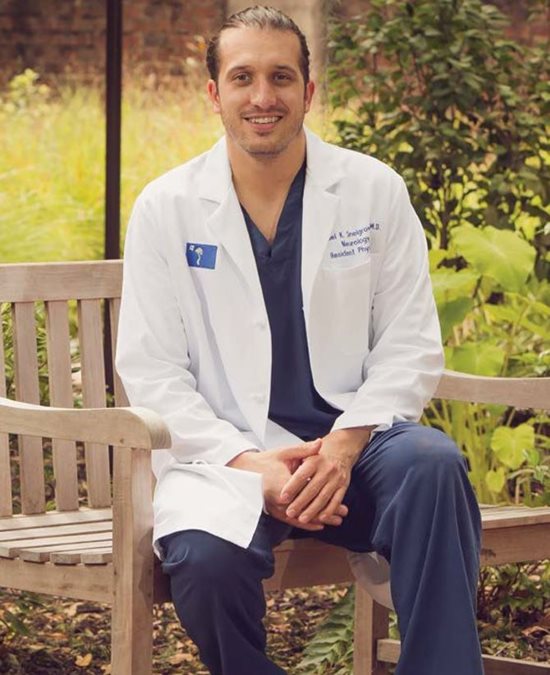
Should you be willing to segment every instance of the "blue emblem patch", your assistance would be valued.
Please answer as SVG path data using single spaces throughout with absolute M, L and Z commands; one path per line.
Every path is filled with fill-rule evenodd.
M 217 250 L 217 246 L 197 243 L 187 243 L 186 248 L 186 256 L 188 264 L 191 267 L 210 269 L 214 269 L 216 264 Z

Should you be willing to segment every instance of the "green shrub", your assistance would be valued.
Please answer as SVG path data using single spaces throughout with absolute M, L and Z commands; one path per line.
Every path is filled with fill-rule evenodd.
M 493 7 L 476 0 L 419 0 L 415 3 L 373 0 L 370 11 L 360 20 L 335 24 L 331 39 L 332 57 L 329 73 L 339 143 L 373 155 L 393 166 L 405 179 L 428 236 L 432 277 L 446 348 L 446 367 L 481 375 L 522 376 L 547 375 L 550 371 L 549 349 L 550 286 L 546 280 L 550 259 L 546 248 L 549 234 L 550 148 L 547 119 L 550 105 L 549 63 L 540 48 L 521 46 L 503 37 L 504 17 Z M 550 462 L 544 434 L 545 416 L 524 417 L 502 408 L 433 402 L 424 420 L 445 429 L 457 441 L 469 459 L 471 478 L 479 498 L 486 503 L 522 499 L 531 504 L 550 503 Z M 522 423 L 530 428 L 523 435 L 508 428 Z M 519 437 L 530 441 L 517 448 Z
M 419 0 L 413 2 L 371 0 L 369 13 L 357 20 L 333 25 L 329 73 L 331 101 L 340 114 L 336 124 L 341 144 L 371 154 L 392 165 L 405 179 L 434 248 L 449 249 L 452 228 L 465 223 L 517 230 L 529 239 L 543 237 L 542 226 L 547 222 L 550 191 L 549 139 L 547 123 L 550 106 L 549 62 L 543 49 L 523 47 L 503 37 L 504 18 L 495 7 L 476 0 Z

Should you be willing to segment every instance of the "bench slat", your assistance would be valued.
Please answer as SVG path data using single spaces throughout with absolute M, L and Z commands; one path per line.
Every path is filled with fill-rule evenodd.
M 18 559 L 24 562 L 39 563 L 51 563 L 55 565 L 76 565 L 80 564 L 91 565 L 104 565 L 112 562 L 112 547 L 105 548 L 94 544 L 93 548 L 75 552 L 65 551 L 59 551 L 46 552 L 39 550 L 32 550 L 24 551 Z
M 103 337 L 101 304 L 99 300 L 80 300 L 78 304 L 80 353 L 81 359 L 83 395 L 84 405 L 88 408 L 101 408 L 106 406 L 106 389 L 103 350 Z M 90 507 L 102 507 L 111 504 L 110 476 L 108 447 L 104 445 L 86 443 L 85 448 L 86 469 L 88 490 L 88 502 Z
M 483 654 L 483 662 L 485 675 L 550 675 L 550 665 L 545 663 L 507 658 Z M 377 659 L 386 663 L 397 663 L 401 652 L 401 646 L 399 640 L 389 639 L 383 639 L 378 641 L 377 648 Z
M 112 297 L 119 297 L 121 293 L 122 260 L 113 261 L 96 261 L 61 263 L 40 263 L 6 264 L 0 265 L 0 302 L 25 302 L 82 299 L 100 299 Z
M 46 305 L 46 319 L 50 405 L 58 407 L 74 407 L 71 372 L 70 338 L 68 314 L 68 304 L 64 301 L 48 301 Z M 61 439 L 52 439 L 56 505 L 59 510 L 76 510 L 78 506 L 78 489 L 76 444 L 72 441 Z
M 9 442 L 9 437 L 7 433 L 0 433 L 0 517 L 11 515 L 12 511 L 12 496 L 11 473 Z M 0 397 L 6 397 L 5 358 L 3 329 L 0 315 Z
M 112 562 L 113 557 L 112 552 L 112 548 L 96 548 L 80 553 L 52 553 L 50 556 L 50 560 L 53 564 L 60 565 L 73 565 L 77 564 L 90 565 L 104 565 Z
M 115 363 L 116 346 L 117 340 L 120 309 L 120 298 L 115 298 L 110 300 L 109 301 L 109 306 L 111 330 L 111 345 L 112 367 L 114 382 L 114 386 L 115 402 L 118 407 L 126 407 L 130 405 L 119 376 L 116 370 Z
M 64 525 L 56 525 L 45 528 L 44 527 L 34 528 L 25 528 L 14 530 L 0 532 L 0 543 L 13 542 L 20 540 L 34 538 L 42 538 L 51 536 L 72 535 L 83 533 L 106 532 L 112 532 L 112 520 L 104 520 L 104 521 L 80 523 L 76 523 Z
M 489 529 L 513 527 L 519 525 L 523 526 L 542 523 L 550 523 L 550 507 L 536 507 L 532 508 L 519 506 L 482 506 L 481 510 L 483 521 L 483 528 L 489 530 Z
M 33 516 L 19 515 L 0 519 L 0 538 L 2 537 L 2 533 L 8 531 L 20 530 L 26 528 L 47 528 L 67 524 L 99 522 L 112 520 L 112 513 L 111 509 L 82 509 L 75 512 L 59 512 L 55 511 Z
M 12 307 L 14 339 L 15 386 L 17 399 L 25 402 L 39 404 L 38 368 L 36 330 L 34 311 L 34 304 L 29 302 L 15 303 Z M 20 483 L 22 512 L 26 514 L 39 513 L 45 510 L 45 493 L 42 439 L 37 437 L 19 436 Z
M 23 557 L 24 551 L 68 551 L 77 550 L 88 547 L 90 543 L 102 542 L 102 546 L 112 543 L 112 533 L 108 532 L 98 532 L 100 533 L 81 534 L 56 537 L 38 538 L 24 539 L 8 543 L 0 543 L 0 557 Z
M 21 549 L 11 549 L 11 556 L 1 556 L 3 557 L 18 558 L 21 560 L 29 562 L 49 562 L 53 553 L 77 554 L 79 556 L 84 552 L 97 550 L 98 548 L 107 552 L 112 551 L 112 540 L 105 540 L 97 539 L 86 542 L 75 543 L 70 545 L 57 544 L 46 547 L 36 547 Z

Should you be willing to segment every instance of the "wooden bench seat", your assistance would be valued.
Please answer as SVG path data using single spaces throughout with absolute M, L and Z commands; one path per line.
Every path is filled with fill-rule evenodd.
M 152 606 L 169 598 L 167 580 L 152 552 L 151 452 L 170 446 L 169 432 L 160 417 L 145 409 L 124 407 L 128 405 L 120 380 L 114 376 L 115 408 L 107 408 L 105 369 L 112 365 L 112 347 L 115 343 L 122 277 L 121 261 L 101 262 L 0 265 L 0 303 L 10 303 L 10 318 L 6 335 L 0 334 L 0 586 L 112 604 L 112 675 L 152 675 Z M 521 506 L 483 507 L 483 564 L 542 560 L 550 557 L 550 508 L 529 509 Z M 345 550 L 308 540 L 288 540 L 277 547 L 275 575 L 264 584 L 267 590 L 353 581 Z M 446 372 L 435 394 L 441 398 L 550 410 L 550 378 L 489 378 Z M 356 590 L 354 675 L 382 675 L 398 657 L 400 644 L 388 639 L 388 610 L 376 604 L 359 585 Z M 550 666 L 486 656 L 486 675 L 549 675 Z M 51 439 L 51 462 L 54 511 L 47 511 L 43 438 Z M 38 361 L 35 313 L 39 308 L 46 320 L 41 339 L 47 346 L 47 364 Z M 12 344 L 16 401 L 5 398 L 7 349 Z M 78 325 L 78 367 L 82 376 L 82 386 L 74 386 L 72 354 L 76 344 L 69 327 L 75 320 Z M 16 480 L 13 486 L 9 434 L 18 435 Z M 40 406 L 39 370 L 44 380 L 47 371 L 50 407 Z M 16 495 L 23 513 L 15 516 L 12 495 Z M 110 329 L 104 342 L 103 317 L 109 317 Z M 113 448 L 111 467 L 109 445 Z
M 112 562 L 112 542 L 113 526 L 111 509 L 83 509 L 75 512 L 49 512 L 45 514 L 27 516 L 23 515 L 0 519 L 0 558 L 18 559 L 29 562 L 68 565 L 105 565 Z M 482 564 L 494 564 L 540 560 L 548 550 L 546 538 L 550 536 L 550 509 L 546 507 L 530 508 L 519 506 L 481 506 L 483 529 Z M 290 540 L 278 546 L 277 557 L 281 559 L 286 555 L 313 554 L 318 550 L 324 551 L 326 546 L 312 541 Z M 288 579 L 283 581 L 281 575 L 276 575 L 265 583 L 268 589 L 285 588 L 301 585 Z M 347 569 L 341 581 L 353 580 Z M 529 555 L 526 554 L 524 536 L 529 540 Z M 334 575 L 330 572 L 331 581 L 326 583 L 335 583 Z

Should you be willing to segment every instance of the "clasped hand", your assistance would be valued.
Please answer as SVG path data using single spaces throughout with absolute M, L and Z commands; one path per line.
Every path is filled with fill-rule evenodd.
M 349 484 L 351 468 L 346 461 L 321 452 L 323 441 L 319 439 L 302 445 L 259 452 L 245 452 L 230 462 L 228 466 L 262 473 L 265 507 L 270 515 L 290 525 L 310 531 L 322 530 L 325 525 L 339 526 L 348 511 L 342 500 Z

